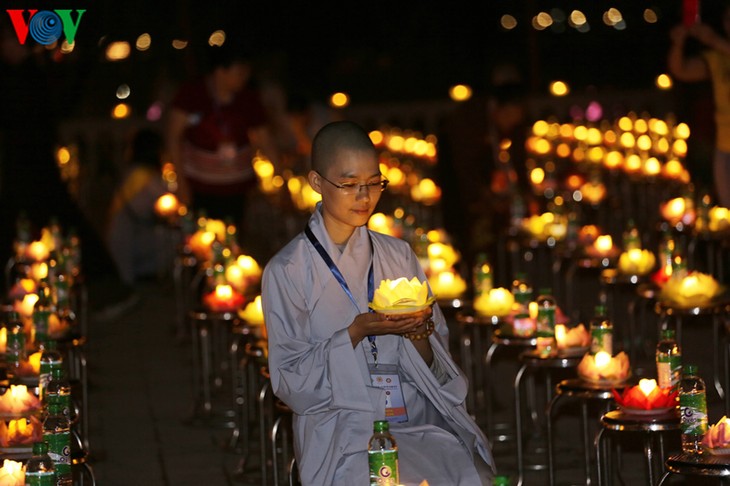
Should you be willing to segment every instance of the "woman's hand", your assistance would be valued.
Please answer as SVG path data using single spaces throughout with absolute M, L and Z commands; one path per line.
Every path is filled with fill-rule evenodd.
M 417 332 L 425 326 L 425 321 L 429 319 L 432 314 L 431 307 L 412 313 L 407 314 L 387 315 L 376 313 L 367 313 L 359 314 L 353 321 L 348 330 L 354 346 L 367 336 L 371 336 L 394 334 L 402 335 Z

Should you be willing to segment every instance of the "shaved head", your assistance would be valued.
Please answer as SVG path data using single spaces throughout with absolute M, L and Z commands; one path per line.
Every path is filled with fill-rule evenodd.
M 374 154 L 376 153 L 375 148 L 366 131 L 358 125 L 349 121 L 336 121 L 326 125 L 318 132 L 313 141 L 312 152 L 312 170 L 324 175 L 334 163 L 343 150 L 349 151 L 368 152 Z

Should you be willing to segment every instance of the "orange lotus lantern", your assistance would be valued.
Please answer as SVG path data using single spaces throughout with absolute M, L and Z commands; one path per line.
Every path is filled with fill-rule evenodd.
M 591 204 L 598 204 L 606 197 L 607 191 L 606 187 L 603 183 L 595 181 L 589 181 L 581 186 L 580 191 L 585 201 Z
M 592 257 L 599 258 L 611 258 L 617 256 L 620 251 L 614 247 L 612 237 L 609 235 L 598 235 L 592 245 L 585 247 L 586 254 Z
M 583 324 L 578 325 L 573 328 L 568 328 L 563 324 L 556 324 L 555 329 L 556 338 L 558 349 L 562 349 L 582 347 L 586 347 L 590 345 L 591 341 L 591 337 Z
M 39 399 L 33 394 L 29 392 L 27 386 L 23 385 L 10 385 L 10 388 L 2 395 L 0 395 L 0 413 L 7 414 L 24 414 L 38 410 L 41 406 Z
M 626 388 L 621 395 L 614 389 L 612 392 L 616 403 L 625 411 L 629 412 L 632 410 L 662 410 L 667 411 L 677 405 L 677 400 L 678 392 L 667 389 L 663 390 L 657 386 L 656 380 L 652 379 L 641 379 L 638 385 Z
M 5 459 L 1 468 L 0 469 L 0 486 L 23 486 L 25 483 L 25 466 L 20 462 L 8 459 Z
M 12 419 L 6 424 L 4 420 L 0 420 L 0 446 L 5 447 L 32 446 L 32 443 L 42 441 L 43 436 L 42 429 L 42 424 L 39 419 L 32 415 L 27 418 Z
M 50 251 L 47 245 L 40 241 L 33 241 L 27 247 L 25 256 L 30 260 L 37 262 L 47 261 L 50 256 Z
M 29 275 L 34 281 L 39 282 L 48 276 L 48 264 L 44 262 L 35 262 L 31 264 Z
M 2 327 L 1 329 L 0 327 L 0 353 L 5 353 L 7 349 L 7 329 L 6 327 Z
M 598 382 L 620 382 L 626 380 L 630 375 L 629 358 L 623 351 L 614 356 L 600 350 L 596 355 L 586 354 L 579 364 L 577 370 L 579 376 L 587 381 Z
M 39 296 L 34 293 L 30 294 L 26 294 L 22 300 L 16 300 L 14 304 L 14 310 L 17 311 L 22 319 L 32 319 L 35 304 L 39 300 Z
M 156 214 L 162 217 L 167 218 L 171 217 L 177 214 L 179 207 L 179 201 L 175 195 L 171 193 L 166 193 L 159 197 L 155 203 L 154 207 Z
M 445 268 L 449 268 L 459 261 L 460 255 L 451 245 L 438 241 L 429 244 L 427 250 L 428 256 L 430 261 L 439 259 L 443 260 Z
M 216 285 L 215 290 L 211 292 L 203 297 L 203 302 L 206 307 L 212 311 L 217 312 L 231 312 L 237 309 L 243 304 L 244 300 L 243 296 L 229 285 L 225 284 Z
M 696 215 L 692 201 L 686 198 L 678 197 L 670 200 L 660 205 L 660 212 L 663 218 L 671 224 L 674 225 L 681 223 L 685 225 L 690 225 L 694 223 Z

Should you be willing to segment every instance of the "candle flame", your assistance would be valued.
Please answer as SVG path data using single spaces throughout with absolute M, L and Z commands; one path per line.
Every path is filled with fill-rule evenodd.
M 533 301 L 528 304 L 528 309 L 529 315 L 531 319 L 536 319 L 538 314 L 538 303 Z
M 611 355 L 604 351 L 599 351 L 594 358 L 595 365 L 597 369 L 605 368 L 610 362 L 612 358 Z
M 653 390 L 657 388 L 657 383 L 655 379 L 641 379 L 638 385 L 644 395 L 647 397 L 651 394 Z
M 229 299 L 232 297 L 233 293 L 232 287 L 229 285 L 217 285 L 215 289 L 215 294 L 217 298 L 222 299 Z
M 561 324 L 556 324 L 555 328 L 555 332 L 556 340 L 558 344 L 559 347 L 561 347 L 565 340 L 566 334 L 566 329 L 565 325 Z
M 594 244 L 595 248 L 600 252 L 604 253 L 610 251 L 612 248 L 612 237 L 609 235 L 602 235 L 598 236 Z

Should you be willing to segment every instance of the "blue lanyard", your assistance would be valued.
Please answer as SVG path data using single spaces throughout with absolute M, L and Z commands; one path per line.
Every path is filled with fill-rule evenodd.
M 359 306 L 352 293 L 344 277 L 332 259 L 311 230 L 308 224 L 305 228 L 305 234 L 313 245 L 329 269 L 357 310 L 360 310 Z M 368 276 L 368 302 L 372 301 L 374 293 L 373 253 L 371 253 L 371 261 Z M 376 344 L 375 336 L 368 336 L 374 361 L 377 365 L 377 356 L 378 352 Z M 373 252 L 372 238 L 371 240 L 371 252 Z

